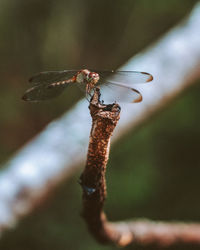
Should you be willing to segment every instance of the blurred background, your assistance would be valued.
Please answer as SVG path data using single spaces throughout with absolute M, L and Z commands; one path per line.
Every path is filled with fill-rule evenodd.
M 138 52 L 155 41 L 172 27 L 189 14 L 197 0 L 150 1 L 142 0 L 89 1 L 73 0 L 45 0 L 41 1 L 37 0 L 0 0 L 0 28 L 1 32 L 0 49 L 1 56 L 0 103 L 0 161 L 3 165 L 18 149 L 39 132 L 51 121 L 72 107 L 83 95 L 78 89 L 72 88 L 61 96 L 48 102 L 36 103 L 25 103 L 20 99 L 23 93 L 28 87 L 28 77 L 40 71 L 87 68 L 106 69 L 116 69 Z M 156 220 L 167 220 L 200 221 L 199 180 L 200 170 L 199 147 L 200 137 L 199 96 L 200 86 L 198 82 L 180 96 L 161 112 L 152 118 L 136 131 L 131 131 L 119 141 L 112 146 L 107 174 L 108 196 L 105 209 L 110 220 L 120 220 L 132 218 L 145 217 Z M 0 240 L 0 249 L 7 250 L 60 249 L 114 249 L 114 247 L 98 245 L 89 234 L 83 221 L 79 215 L 81 210 L 81 190 L 77 182 L 81 169 L 75 176 L 55 190 L 54 194 L 27 217 L 21 221 L 17 228 L 4 233 Z

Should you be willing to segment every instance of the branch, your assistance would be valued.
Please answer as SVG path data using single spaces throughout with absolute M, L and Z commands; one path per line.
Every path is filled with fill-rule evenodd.
M 163 247 L 168 247 L 173 245 L 184 244 L 200 245 L 200 224 L 196 223 L 189 223 L 173 222 L 169 223 L 165 222 L 145 220 L 138 220 L 130 222 L 124 222 L 108 223 L 107 227 L 109 230 L 113 230 L 118 233 L 119 237 L 116 243 L 119 246 L 125 246 L 129 244 L 135 244 L 143 246 L 152 245 Z
M 0 174 L 0 233 L 6 229 L 14 226 L 19 219 L 29 213 L 37 204 L 39 200 L 64 178 L 70 177 L 76 170 L 75 166 L 78 166 L 84 162 L 88 141 L 89 132 L 90 128 L 88 112 L 86 110 L 87 102 L 83 99 L 70 111 L 57 120 L 51 123 L 35 138 L 21 149 L 4 167 Z M 117 139 L 131 128 L 137 126 L 163 106 L 169 104 L 170 100 L 199 78 L 200 56 L 200 5 L 197 4 L 188 19 L 170 31 L 152 47 L 132 58 L 123 69 L 140 70 L 150 72 L 154 77 L 154 83 L 139 89 L 143 95 L 143 103 L 134 105 L 122 111 L 119 125 L 115 131 L 113 139 Z M 81 122 L 77 124 L 77 116 Z
M 183 244 L 200 244 L 200 224 L 188 224 L 179 222 L 175 223 L 155 222 L 147 220 L 139 220 L 131 222 L 120 222 L 112 223 L 108 222 L 106 216 L 103 211 L 103 207 L 106 196 L 106 179 L 105 181 L 106 166 L 109 158 L 110 142 L 111 137 L 120 117 L 120 108 L 118 104 L 104 105 L 100 102 L 100 94 L 99 89 L 96 89 L 89 106 L 91 117 L 92 115 L 92 126 L 91 130 L 86 165 L 84 171 L 80 178 L 80 182 L 83 192 L 83 207 L 82 216 L 85 220 L 89 230 L 96 240 L 104 244 L 115 244 L 121 247 L 123 247 L 132 243 L 139 245 L 149 245 L 168 246 L 182 243 Z
M 97 88 L 91 100 L 89 108 L 92 119 L 92 126 L 90 134 L 89 146 L 88 151 L 87 160 L 85 169 L 80 178 L 80 183 L 82 187 L 83 191 L 83 210 L 82 215 L 85 219 L 88 225 L 89 229 L 99 241 L 106 242 L 111 237 L 109 233 L 104 227 L 106 220 L 105 216 L 102 210 L 103 206 L 106 196 L 106 188 L 105 175 L 106 167 L 108 159 L 110 146 L 110 139 L 114 129 L 115 128 L 120 117 L 120 108 L 118 104 L 106 105 L 102 105 L 99 100 L 100 96 L 99 88 L 98 90 Z

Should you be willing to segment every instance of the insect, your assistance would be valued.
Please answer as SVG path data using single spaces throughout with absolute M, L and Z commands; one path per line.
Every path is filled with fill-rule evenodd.
M 131 71 L 101 71 L 95 70 L 95 72 L 87 69 L 83 69 L 78 72 L 74 70 L 52 71 L 42 72 L 30 78 L 29 82 L 31 83 L 32 87 L 27 90 L 23 96 L 22 99 L 26 101 L 40 101 L 45 100 L 56 97 L 63 92 L 66 87 L 76 84 L 82 89 L 84 90 L 87 99 L 89 100 L 95 87 L 100 85 L 102 98 L 113 102 L 117 101 L 128 102 L 138 102 L 142 101 L 142 96 L 139 91 L 133 88 L 133 84 L 149 82 L 153 80 L 153 78 L 151 74 L 145 72 Z

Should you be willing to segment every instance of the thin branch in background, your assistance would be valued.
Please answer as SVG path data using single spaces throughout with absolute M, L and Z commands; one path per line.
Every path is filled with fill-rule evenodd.
M 49 192 L 64 179 L 69 178 L 85 160 L 90 126 L 89 122 L 90 118 L 87 111 L 87 101 L 81 100 L 73 109 L 65 114 L 60 118 L 52 122 L 35 138 L 16 153 L 8 162 L 0 173 L 0 234 L 7 229 L 15 226 L 20 218 L 30 213 L 45 194 Z M 120 120 L 113 137 L 113 141 L 120 137 L 130 129 L 133 129 L 162 107 L 170 103 L 171 98 L 175 97 L 188 86 L 198 79 L 200 74 L 199 70 L 200 66 L 200 4 L 196 4 L 189 17 L 182 23 L 175 27 L 164 36 L 155 44 L 134 57 L 122 68 L 126 70 L 137 70 L 149 72 L 154 76 L 154 83 L 147 85 L 141 90 L 142 87 L 138 88 L 142 92 L 143 98 L 143 103 L 133 105 L 122 111 Z M 77 117 L 81 122 L 77 122 Z
M 105 176 L 107 163 L 109 158 L 110 142 L 111 137 L 120 117 L 120 108 L 118 104 L 113 104 L 105 105 L 100 102 L 100 92 L 97 88 L 90 102 L 89 108 L 92 119 L 92 126 L 91 130 L 86 164 L 85 168 L 80 178 L 80 182 L 83 192 L 83 207 L 82 216 L 85 220 L 91 234 L 95 237 L 98 242 L 105 244 L 115 244 L 121 247 L 131 244 L 143 245 L 157 245 L 163 247 L 180 244 L 196 244 L 200 245 L 200 224 L 193 223 L 189 224 L 177 222 L 171 223 L 159 222 L 155 222 L 148 220 L 141 220 L 126 222 L 120 222 L 112 223 L 108 222 L 105 214 L 103 211 L 103 207 L 106 196 L 106 181 Z

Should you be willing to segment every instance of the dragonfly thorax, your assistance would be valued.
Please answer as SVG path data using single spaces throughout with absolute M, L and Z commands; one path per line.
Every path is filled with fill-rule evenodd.
M 80 83 L 84 83 L 89 84 L 92 86 L 95 86 L 99 79 L 99 74 L 94 72 L 90 72 L 89 70 L 85 69 L 80 71 L 77 73 L 76 79 L 76 82 Z

